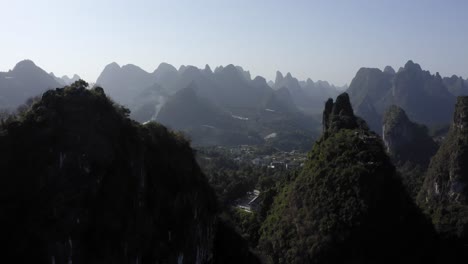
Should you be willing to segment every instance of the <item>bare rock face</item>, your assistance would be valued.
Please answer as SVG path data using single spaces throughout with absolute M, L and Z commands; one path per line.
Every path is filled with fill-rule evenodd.
M 383 132 L 382 137 L 388 153 L 392 156 L 397 163 L 403 163 L 408 161 L 422 166 L 427 167 L 431 158 L 437 150 L 437 144 L 428 135 L 427 127 L 413 122 L 409 119 L 404 110 L 397 106 L 393 105 L 389 107 L 384 116 L 382 127 Z
M 353 79 L 347 91 L 350 95 L 351 101 L 357 115 L 361 116 L 368 124 L 371 129 L 380 134 L 381 122 L 378 118 L 383 116 L 388 107 L 392 105 L 397 105 L 405 110 L 408 115 L 415 121 L 429 126 L 434 125 L 443 125 L 450 122 L 455 100 L 454 94 L 459 95 L 464 93 L 464 89 L 461 85 L 463 80 L 454 81 L 448 80 L 444 81 L 438 73 L 432 74 L 428 71 L 422 69 L 420 65 L 409 60 L 397 73 L 390 67 L 386 67 L 383 72 L 379 69 L 365 68 L 361 68 Z M 450 91 L 449 83 L 453 83 L 453 92 Z
M 353 129 L 358 128 L 358 120 L 355 115 L 350 102 L 349 97 L 347 93 L 341 93 L 337 98 L 335 102 L 331 99 L 326 102 L 324 111 L 323 112 L 323 117 L 322 122 L 323 126 L 324 134 L 331 131 L 337 131 L 341 129 Z
M 449 237 L 455 237 L 467 241 L 468 239 L 468 97 L 457 97 L 457 101 L 452 125 L 446 139 L 441 146 L 437 153 L 431 161 L 423 187 L 419 195 L 419 202 L 427 211 L 432 217 L 434 223 L 438 231 Z
M 396 166 L 402 179 L 404 185 L 413 198 L 416 198 L 420 190 L 424 180 L 424 176 L 431 159 L 438 149 L 438 145 L 428 134 L 428 130 L 425 126 L 413 122 L 409 119 L 404 110 L 397 106 L 393 105 L 387 109 L 384 115 L 382 126 L 382 138 L 387 152 Z

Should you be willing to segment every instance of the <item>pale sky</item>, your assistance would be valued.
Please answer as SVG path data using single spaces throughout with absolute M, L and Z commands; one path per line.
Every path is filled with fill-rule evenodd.
M 290 72 L 300 79 L 327 80 L 338 85 L 349 83 L 359 68 L 364 66 L 382 68 L 388 64 L 397 69 L 411 59 L 433 73 L 437 71 L 444 76 L 455 74 L 468 78 L 468 0 L 343 0 L 329 1 L 219 0 L 152 1 L 146 0 L 81 0 L 77 1 L 57 0 L 0 0 L 0 23 L 1 27 L 0 50 L 0 71 L 11 69 L 19 60 L 30 59 L 48 72 L 52 71 L 60 76 L 77 73 L 89 82 L 94 82 L 104 67 L 114 61 L 121 65 L 131 63 L 139 66 L 148 71 L 152 71 L 162 62 L 169 62 L 178 68 L 181 64 L 202 67 L 208 63 L 213 69 L 218 65 L 236 64 L 250 70 L 253 76 L 260 75 L 274 80 L 276 70 Z

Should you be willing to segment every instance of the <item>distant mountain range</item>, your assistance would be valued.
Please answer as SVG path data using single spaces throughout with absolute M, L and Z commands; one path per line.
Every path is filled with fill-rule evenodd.
M 285 88 L 289 91 L 295 104 L 302 110 L 309 113 L 317 113 L 322 110 L 324 102 L 329 98 L 335 97 L 342 91 L 347 89 L 347 86 L 339 87 L 332 85 L 325 81 L 320 81 L 314 82 L 309 78 L 305 81 L 300 81 L 292 76 L 291 73 L 287 73 L 284 77 L 281 72 L 277 71 L 275 82 L 270 84 L 276 89 Z
M 81 78 L 79 75 L 75 74 L 71 78 L 66 75 L 62 76 L 63 77 L 58 77 L 52 72 L 50 73 L 49 73 L 58 83 L 64 86 L 67 85 L 69 85 L 81 79 Z
M 0 72 L 0 109 L 14 109 L 31 97 L 40 95 L 45 91 L 52 88 L 56 88 L 62 86 L 56 79 L 40 68 L 35 65 L 31 60 L 25 60 L 20 62 L 11 70 L 7 72 Z
M 135 120 L 142 122 L 156 120 L 172 128 L 187 132 L 195 143 L 208 144 L 246 144 L 263 143 L 266 136 L 275 132 L 279 136 L 289 136 L 291 132 L 312 135 L 318 135 L 319 123 L 303 113 L 313 113 L 312 109 L 316 109 L 315 113 L 319 113 L 325 101 L 329 96 L 337 94 L 337 88 L 325 82 L 314 82 L 310 80 L 300 82 L 289 73 L 284 78 L 280 72 L 275 83 L 269 83 L 262 77 L 258 76 L 252 80 L 250 73 L 239 66 L 230 65 L 217 67 L 214 71 L 207 65 L 203 70 L 193 66 L 182 66 L 178 69 L 164 62 L 151 74 L 134 65 L 127 65 L 120 67 L 116 62 L 106 66 L 96 83 L 105 88 L 108 94 L 116 101 L 129 107 Z
M 381 122 L 383 114 L 390 105 L 396 105 L 404 109 L 409 118 L 419 123 L 431 126 L 447 124 L 450 122 L 454 108 L 456 96 L 468 94 L 468 81 L 458 76 L 453 76 L 449 78 L 442 78 L 438 73 L 432 74 L 428 71 L 422 70 L 421 66 L 409 60 L 405 65 L 396 72 L 389 65 L 383 70 L 372 68 L 361 68 L 352 81 L 347 91 L 349 94 L 356 113 L 367 121 L 371 129 L 381 134 Z
M 250 72 L 239 66 L 230 65 L 217 67 L 213 70 L 207 65 L 202 69 L 192 66 L 182 66 L 178 69 L 168 63 L 162 63 L 152 72 L 148 72 L 135 65 L 130 64 L 122 66 L 112 63 L 106 66 L 96 81 L 96 85 L 104 87 L 108 95 L 114 100 L 130 109 L 132 118 L 140 122 L 156 120 L 175 129 L 183 130 L 191 135 L 204 135 L 205 139 L 199 138 L 195 142 L 214 142 L 207 140 L 211 133 L 205 133 L 207 128 L 214 127 L 222 131 L 219 137 L 223 138 L 228 131 L 231 136 L 232 128 L 241 129 L 242 140 L 236 137 L 231 142 L 262 142 L 265 136 L 274 133 L 280 126 L 282 131 L 292 131 L 304 126 L 297 123 L 309 123 L 306 130 L 300 130 L 300 133 L 317 133 L 319 125 L 317 121 L 327 99 L 335 97 L 343 90 L 347 90 L 356 114 L 364 119 L 372 130 L 381 133 L 383 114 L 390 105 L 400 106 L 411 120 L 431 127 L 448 124 L 452 115 L 456 96 L 468 94 L 468 81 L 458 76 L 445 77 L 422 70 L 421 66 L 409 60 L 405 66 L 396 71 L 390 65 L 383 70 L 372 68 L 361 68 L 353 79 L 349 87 L 337 87 L 325 81 L 299 80 L 290 73 L 284 75 L 278 71 L 273 82 L 259 76 L 252 79 Z M 30 60 L 19 62 L 12 70 L 0 73 L 0 109 L 14 109 L 30 98 L 41 94 L 46 90 L 68 85 L 79 79 L 79 75 L 58 77 L 41 69 Z M 176 112 L 184 110 L 192 119 L 187 123 L 187 116 Z M 275 122 L 274 128 L 267 128 L 271 122 Z M 189 87 L 189 92 L 180 92 Z M 215 110 L 216 114 L 208 113 Z M 284 126 L 280 123 L 289 123 Z M 296 120 L 291 122 L 285 120 Z M 310 115 L 315 116 L 315 120 Z

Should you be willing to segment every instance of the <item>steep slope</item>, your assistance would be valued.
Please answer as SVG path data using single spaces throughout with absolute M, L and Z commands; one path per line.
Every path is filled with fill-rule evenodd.
M 227 145 L 256 144 L 262 140 L 259 136 L 254 134 L 250 135 L 246 127 L 246 120 L 244 117 L 233 115 L 213 103 L 207 99 L 200 97 L 196 91 L 198 86 L 192 83 L 190 86 L 179 91 L 164 104 L 157 115 L 156 120 L 173 129 L 181 130 L 189 135 L 194 145 Z
M 410 118 L 415 121 L 430 126 L 447 124 L 453 111 L 454 97 L 448 90 L 439 74 L 431 75 L 430 71 L 423 71 L 419 65 L 409 60 L 396 74 L 389 66 L 383 72 L 378 69 L 361 68 L 351 83 L 348 89 L 353 105 L 357 110 L 357 114 L 369 122 L 370 128 L 381 134 L 379 123 L 375 122 L 375 115 L 382 117 L 386 109 L 391 105 L 396 105 L 404 109 Z M 361 103 L 367 105 L 370 103 L 377 113 L 369 112 L 370 107 L 361 107 Z
M 218 70 L 213 75 L 213 81 L 217 84 L 218 94 L 216 101 L 219 105 L 225 106 L 229 108 L 257 108 L 260 101 L 271 93 L 272 89 L 267 85 L 265 80 L 263 79 L 264 85 L 252 85 L 252 80 L 250 79 L 250 75 L 237 67 L 233 65 L 229 65 Z
M 446 86 L 450 92 L 451 93 L 456 96 L 464 96 L 468 95 L 468 81 L 463 79 L 464 78 L 453 75 L 449 78 L 447 77 L 443 78 L 443 81 Z
M 56 76 L 54 76 L 56 75 L 52 72 L 48 74 L 62 87 L 68 85 L 63 79 Z
M 284 78 L 281 72 L 277 71 L 276 76 L 275 82 L 273 87 L 278 90 L 278 89 L 285 88 L 289 91 L 294 102 L 298 108 L 307 113 L 312 114 L 316 114 L 320 112 L 323 104 L 328 98 L 336 96 L 338 93 L 335 88 L 328 84 L 328 82 L 319 81 L 315 83 L 310 79 L 304 82 L 303 81 L 299 82 L 298 79 L 293 77 L 291 73 L 287 73 Z
M 81 79 L 81 77 L 79 75 L 75 74 L 70 78 L 69 76 L 65 75 L 61 77 L 62 81 L 66 84 L 64 85 L 70 85 L 75 82 Z
M 224 112 L 208 100 L 199 97 L 196 92 L 197 86 L 193 84 L 179 91 L 172 97 L 168 101 L 161 109 L 157 117 L 158 121 L 170 127 L 177 129 L 181 129 L 204 125 L 217 127 L 218 126 L 223 126 L 223 120 L 231 117 L 228 114 Z
M 404 110 L 397 106 L 391 105 L 385 113 L 383 120 L 382 137 L 387 151 L 391 157 L 402 176 L 403 182 L 413 197 L 416 197 L 423 182 L 425 172 L 433 155 L 437 152 L 438 146 L 428 134 L 427 127 L 413 122 L 408 118 Z
M 276 75 L 275 84 L 275 89 L 279 89 L 284 87 L 288 89 L 292 97 L 295 104 L 301 107 L 306 107 L 309 103 L 310 105 L 310 99 L 309 97 L 304 91 L 300 85 L 298 80 L 296 78 L 292 77 L 291 73 L 287 73 L 283 78 L 283 76 L 281 72 L 277 71 Z
M 468 97 L 458 97 L 453 118 L 453 122 L 448 133 L 439 150 L 430 163 L 423 187 L 419 195 L 419 202 L 427 211 L 432 217 L 434 223 L 438 231 L 447 237 L 461 239 L 463 244 L 468 243 L 468 138 Z
M 430 224 L 426 222 L 405 191 L 390 161 L 378 136 L 367 129 L 364 122 L 355 117 L 347 93 L 337 97 L 335 104 L 331 99 L 326 103 L 323 117 L 324 133 L 321 139 L 317 141 L 309 155 L 308 160 L 301 174 L 278 195 L 267 218 L 262 226 L 260 247 L 269 254 L 273 263 L 425 263 L 431 253 L 432 230 Z
M 427 71 L 423 71 L 419 65 L 412 62 L 408 61 L 403 69 L 395 75 L 394 84 L 392 88 L 392 94 L 391 98 L 387 99 L 387 103 L 394 103 L 405 109 L 409 117 L 418 122 L 429 125 L 449 123 L 454 107 L 455 97 L 448 92 L 447 88 L 443 84 L 441 76 L 437 73 L 433 76 Z
M 121 104 L 128 106 L 132 103 L 132 99 L 139 94 L 146 88 L 152 86 L 155 82 L 155 77 L 151 74 L 132 64 L 125 65 L 121 67 L 115 62 L 106 66 L 96 81 L 96 84 L 100 86 L 107 87 L 107 94 L 114 100 Z
M 372 130 L 380 134 L 381 122 L 381 114 L 383 110 L 377 110 L 376 107 L 382 105 L 382 101 L 389 92 L 391 88 L 393 75 L 387 72 L 382 72 L 381 70 L 372 68 L 361 68 L 353 79 L 347 91 L 349 94 L 353 106 L 356 110 L 356 114 L 364 119 Z
M 298 112 L 299 110 L 294 103 L 291 96 L 289 92 L 290 91 L 285 88 L 284 87 L 277 90 L 271 92 L 269 96 L 267 96 L 261 104 L 262 108 L 265 109 L 281 112 L 287 113 L 294 112 Z
M 315 99 L 315 101 L 322 101 L 322 102 L 329 98 L 333 98 L 339 95 L 338 88 L 333 85 L 332 85 L 326 81 L 323 81 L 319 80 L 315 82 L 308 78 L 301 86 L 306 93 L 313 99 Z
M 21 263 L 207 263 L 213 258 L 213 244 L 216 227 L 216 203 L 214 195 L 193 156 L 193 151 L 186 140 L 155 123 L 142 126 L 127 118 L 128 111 L 112 103 L 105 95 L 102 88 L 86 89 L 87 83 L 77 82 L 71 86 L 46 92 L 39 101 L 20 117 L 0 127 L 0 169 L 3 173 L 0 178 L 0 230 L 2 234 L 3 258 Z
M 24 103 L 27 99 L 41 94 L 48 89 L 52 89 L 62 86 L 53 77 L 29 60 L 25 60 L 20 62 L 11 70 L 7 72 L 0 72 L 0 108 L 15 108 Z
M 131 113 L 130 117 L 135 120 L 142 123 L 156 120 L 157 115 L 162 107 L 166 102 L 170 96 L 170 93 L 157 83 L 145 89 L 140 93 L 136 95 L 130 105 Z

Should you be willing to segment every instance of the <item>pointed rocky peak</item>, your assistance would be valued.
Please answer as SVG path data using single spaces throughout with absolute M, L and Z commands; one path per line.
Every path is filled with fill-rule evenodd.
M 337 98 L 334 103 L 331 98 L 327 100 L 323 114 L 322 122 L 323 122 L 324 133 L 331 132 L 335 132 L 341 129 L 354 129 L 359 127 L 356 116 L 355 116 L 347 93 L 341 93 Z
M 11 72 L 11 74 L 15 76 L 16 79 L 21 79 L 30 83 L 25 86 L 39 85 L 39 82 L 43 82 L 48 85 L 48 88 L 57 87 L 58 83 L 57 80 L 41 68 L 36 65 L 33 61 L 29 60 L 25 60 L 18 62 Z M 31 90 L 31 87 L 27 88 Z
M 138 66 L 137 66 L 133 64 L 127 64 L 121 67 L 121 69 L 125 71 L 136 73 L 144 73 L 148 74 L 148 72 L 147 72 Z
M 80 75 L 74 74 L 72 78 L 68 77 L 67 75 L 63 75 L 59 80 L 66 85 L 72 84 L 73 83 L 81 79 Z
M 410 60 L 405 64 L 404 69 L 408 70 L 421 71 L 422 71 L 422 69 L 420 65 L 416 63 L 415 63 L 411 60 Z
M 241 73 L 244 78 L 249 81 L 251 80 L 251 76 L 249 71 L 245 71 L 241 66 L 236 66 L 237 70 Z
M 252 83 L 256 86 L 263 86 L 267 85 L 266 79 L 265 78 L 260 76 L 256 76 L 252 81 Z
M 326 101 L 325 106 L 323 113 L 322 122 L 323 130 L 324 134 L 327 130 L 328 131 L 330 123 L 330 117 L 332 113 L 334 103 L 332 98 L 330 98 Z
M 232 74 L 237 74 L 239 73 L 239 69 L 235 66 L 232 64 L 230 64 L 228 65 L 222 69 L 222 72 Z
M 383 72 L 388 74 L 392 75 L 396 74 L 395 70 L 390 66 L 387 66 L 385 67 Z
M 444 85 L 445 85 L 450 92 L 451 93 L 456 96 L 464 96 L 468 95 L 468 81 L 464 80 L 463 78 L 456 75 L 452 75 L 451 77 L 444 77 L 443 80 Z
M 404 110 L 398 106 L 392 104 L 386 111 L 383 118 L 382 131 L 382 138 L 386 147 L 387 151 L 394 160 L 397 165 L 417 166 L 426 169 L 432 156 L 434 155 L 437 150 L 437 145 L 429 135 L 426 127 L 411 121 Z M 413 197 L 415 197 L 421 186 L 414 184 L 414 181 L 405 181 L 405 183 L 412 183 L 407 186 Z M 413 175 L 404 175 L 407 177 L 416 177 Z M 421 180 L 416 181 L 421 183 Z
M 384 115 L 383 121 L 386 126 L 399 124 L 409 122 L 409 118 L 407 117 L 406 113 L 403 109 L 398 106 L 394 105 L 391 105 L 387 110 Z
M 376 68 L 371 68 L 361 67 L 356 74 L 356 76 L 355 78 L 359 76 L 365 76 L 371 74 L 380 74 L 383 72 L 380 69 Z
M 354 113 L 350 102 L 349 96 L 347 93 L 343 93 L 338 96 L 334 105 L 332 113 L 336 115 L 354 117 Z
M 49 75 L 58 83 L 63 86 L 66 85 L 68 84 L 63 80 L 64 79 L 58 77 L 52 72 L 50 72 Z
M 213 72 L 209 65 L 207 64 L 206 63 L 204 70 L 205 73 L 212 74 Z
M 163 62 L 156 68 L 153 73 L 162 73 L 173 72 L 177 72 L 177 70 L 173 65 Z
M 215 75 L 216 73 L 220 79 L 221 78 L 226 82 L 236 82 L 240 81 L 245 83 L 246 79 L 242 72 L 240 72 L 238 68 L 232 64 L 230 64 L 222 68 L 218 71 L 215 71 Z
M 109 64 L 104 68 L 105 72 L 107 70 L 119 70 L 121 68 L 119 64 L 115 62 L 113 62 Z
M 23 70 L 27 69 L 31 69 L 38 68 L 35 63 L 31 60 L 25 60 L 18 62 L 14 68 L 13 71 Z
M 283 80 L 284 79 L 283 74 L 279 71 L 277 71 L 276 74 L 275 83 L 276 85 L 280 85 L 280 84 Z
M 200 69 L 196 67 L 191 65 L 187 65 L 182 73 L 184 75 L 185 75 L 193 76 L 201 73 Z
M 225 68 L 221 65 L 219 66 L 217 66 L 214 71 L 214 73 L 218 73 L 224 69 Z
M 293 79 L 293 78 L 290 72 L 288 72 L 285 77 L 285 79 Z

